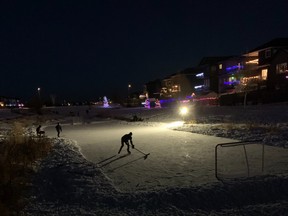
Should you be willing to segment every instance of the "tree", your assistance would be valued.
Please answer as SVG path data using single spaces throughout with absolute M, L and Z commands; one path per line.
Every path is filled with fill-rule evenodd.
M 246 107 L 247 99 L 247 95 L 249 92 L 257 90 L 259 85 L 259 79 L 255 78 L 250 78 L 252 79 L 248 79 L 248 81 L 244 83 L 245 82 L 242 82 L 235 87 L 235 91 L 236 93 L 240 93 L 244 92 L 244 99 L 243 103 L 244 107 Z

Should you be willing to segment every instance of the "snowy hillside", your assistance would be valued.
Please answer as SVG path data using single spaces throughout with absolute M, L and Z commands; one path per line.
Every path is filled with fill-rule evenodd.
M 146 191 L 122 192 L 115 188 L 113 182 L 108 178 L 103 170 L 84 158 L 76 142 L 67 138 L 54 139 L 54 148 L 51 154 L 39 164 L 39 168 L 34 179 L 31 192 L 26 196 L 29 203 L 25 210 L 25 215 L 288 215 L 288 192 L 287 161 L 280 161 L 277 166 L 282 173 L 260 175 L 247 178 L 225 179 L 223 181 L 179 187 L 170 187 Z M 270 146 L 276 146 L 271 159 L 277 159 L 277 155 L 285 156 L 288 138 L 287 130 L 288 110 L 286 104 L 276 105 L 237 107 L 190 107 L 190 115 L 186 117 L 186 123 L 176 126 L 170 123 L 181 120 L 177 107 L 171 108 L 155 109 L 133 108 L 129 109 L 113 108 L 106 109 L 93 107 L 89 109 L 89 113 L 84 112 L 89 108 L 79 107 L 58 110 L 59 114 L 51 116 L 55 121 L 60 121 L 64 124 L 80 124 L 84 122 L 92 124 L 101 118 L 112 119 L 132 120 L 135 115 L 143 121 L 130 122 L 122 121 L 133 126 L 144 125 L 155 127 L 166 125 L 171 125 L 170 129 L 221 137 L 239 140 L 260 140 Z M 70 116 L 71 112 L 75 113 L 79 112 L 79 116 Z

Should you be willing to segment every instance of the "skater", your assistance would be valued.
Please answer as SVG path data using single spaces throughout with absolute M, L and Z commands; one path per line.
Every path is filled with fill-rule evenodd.
M 58 123 L 55 128 L 56 128 L 58 138 L 59 136 L 60 138 L 60 132 L 62 132 L 62 128 L 59 123 Z
M 45 131 L 41 130 L 41 125 L 40 125 L 36 128 L 36 132 L 37 136 L 44 136 L 45 135 Z
M 39 135 L 41 129 L 41 125 L 39 125 L 36 129 L 36 134 Z
M 124 134 L 126 135 L 122 136 L 121 141 L 121 146 L 118 152 L 119 155 L 124 145 L 124 142 L 127 146 L 127 150 L 128 154 L 132 154 L 131 153 L 129 150 L 129 140 L 133 150 L 134 148 L 134 146 L 132 140 L 132 132 L 128 133 L 130 134 Z

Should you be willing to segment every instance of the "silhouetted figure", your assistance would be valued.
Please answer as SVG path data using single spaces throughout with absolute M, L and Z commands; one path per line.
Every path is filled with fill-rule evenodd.
M 41 129 L 41 125 L 40 125 L 36 128 L 36 132 L 38 136 Z
M 58 138 L 59 136 L 60 138 L 60 132 L 62 132 L 62 126 L 61 128 L 60 123 L 58 123 L 55 128 L 56 128 Z
M 36 128 L 36 132 L 37 136 L 44 136 L 45 135 L 45 131 L 41 130 L 41 125 L 40 125 Z
M 121 141 L 121 146 L 118 152 L 119 155 L 124 145 L 124 142 L 127 146 L 127 151 L 130 155 L 131 152 L 129 150 L 129 140 L 132 147 L 133 149 L 134 147 L 132 140 L 132 132 L 128 133 L 130 134 L 124 134 L 126 135 L 122 136 Z

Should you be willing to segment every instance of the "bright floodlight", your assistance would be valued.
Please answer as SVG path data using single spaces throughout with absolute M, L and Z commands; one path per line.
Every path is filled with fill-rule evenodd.
M 188 113 L 188 108 L 186 107 L 181 107 L 180 110 L 180 115 L 184 116 L 185 115 Z

